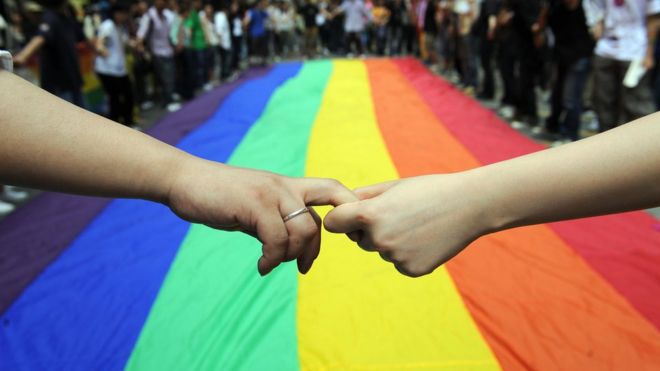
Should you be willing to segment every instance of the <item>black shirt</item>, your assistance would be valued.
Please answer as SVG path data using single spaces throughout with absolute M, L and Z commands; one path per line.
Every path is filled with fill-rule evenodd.
M 564 64 L 571 64 L 581 58 L 588 57 L 592 55 L 595 43 L 589 32 L 586 22 L 585 16 L 581 2 L 576 8 L 572 10 L 567 8 L 562 1 L 556 1 L 550 11 L 548 23 L 555 36 L 555 52 L 558 62 Z
M 434 35 L 438 33 L 438 28 L 436 18 L 436 13 L 437 9 L 435 0 L 430 0 L 427 6 L 424 17 L 424 24 L 423 28 L 425 33 Z
M 306 28 L 313 28 L 317 27 L 316 18 L 319 12 L 318 8 L 315 4 L 307 3 L 301 9 L 301 13 L 303 17 Z
M 52 10 L 46 10 L 43 15 L 38 34 L 46 40 L 40 52 L 40 62 L 41 88 L 56 94 L 62 91 L 79 90 L 83 84 L 76 46 L 77 42 L 84 40 L 81 27 L 72 17 Z

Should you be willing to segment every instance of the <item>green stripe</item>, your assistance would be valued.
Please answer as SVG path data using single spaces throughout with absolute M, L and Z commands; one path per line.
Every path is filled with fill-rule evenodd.
M 296 315 L 298 278 L 295 262 L 283 264 L 267 277 L 262 278 L 257 274 L 256 265 L 261 249 L 259 242 L 243 234 L 216 231 L 201 225 L 193 225 L 190 230 L 167 277 L 127 366 L 128 370 L 293 370 L 300 368 L 296 330 Z M 254 125 L 231 157 L 229 163 L 238 166 L 263 169 L 292 176 L 303 176 L 310 132 L 322 99 L 324 90 L 332 69 L 331 61 L 305 63 L 299 74 L 284 84 L 272 97 L 261 118 Z

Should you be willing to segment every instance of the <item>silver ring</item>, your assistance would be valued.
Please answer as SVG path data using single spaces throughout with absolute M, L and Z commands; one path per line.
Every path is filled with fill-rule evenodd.
M 283 221 L 286 222 L 298 216 L 309 212 L 309 208 L 308 207 L 304 207 L 289 214 L 283 217 Z

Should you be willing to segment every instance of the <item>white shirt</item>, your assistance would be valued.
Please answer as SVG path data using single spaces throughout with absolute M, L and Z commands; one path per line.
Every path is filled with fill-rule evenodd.
M 344 28 L 346 32 L 362 32 L 364 29 L 369 18 L 369 14 L 367 10 L 366 6 L 362 0 L 345 0 L 340 6 L 345 15 Z
M 621 61 L 630 61 L 644 58 L 647 47 L 647 41 L 646 17 L 660 12 L 660 0 L 625 0 L 622 6 L 615 5 L 615 0 L 584 0 L 583 5 L 588 25 L 592 27 L 602 20 L 603 24 L 603 34 L 597 43 L 595 51 L 596 55 Z
M 2 70 L 6 70 L 10 72 L 14 71 L 13 70 L 13 61 L 12 57 L 10 53 L 6 51 L 0 50 L 0 69 Z
M 219 43 L 222 48 L 226 50 L 231 49 L 231 37 L 228 19 L 224 12 L 216 12 L 215 17 L 215 33 L 218 35 L 220 43 Z
M 275 30 L 279 32 L 286 31 L 292 31 L 295 25 L 294 20 L 295 12 L 291 8 L 286 11 L 282 11 L 281 9 L 277 9 L 274 13 L 273 17 L 274 21 Z
M 214 23 L 207 17 L 205 11 L 199 11 L 200 22 L 201 22 L 205 32 L 207 41 L 210 46 L 215 47 L 219 46 L 219 36 L 216 32 L 216 28 L 214 24 L 215 20 L 214 16 Z
M 126 31 L 116 26 L 112 19 L 107 19 L 99 25 L 98 38 L 104 41 L 104 46 L 108 53 L 107 57 L 97 56 L 95 60 L 95 70 L 99 73 L 119 77 L 127 76 L 128 72 L 126 66 L 125 45 L 128 39 Z
M 159 15 L 155 7 L 151 7 L 147 13 L 141 18 L 137 36 L 145 41 L 150 47 L 151 52 L 156 56 L 161 57 L 173 57 L 174 51 L 169 40 L 174 15 L 170 10 L 166 9 L 163 10 L 162 19 Z M 149 40 L 145 40 L 148 36 Z
M 236 37 L 241 37 L 243 34 L 243 26 L 240 18 L 238 17 L 236 17 L 233 21 L 233 36 Z

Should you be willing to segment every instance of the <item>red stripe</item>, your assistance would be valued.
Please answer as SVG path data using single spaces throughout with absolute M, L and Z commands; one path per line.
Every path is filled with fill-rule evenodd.
M 550 224 L 550 228 L 554 231 L 651 322 L 660 330 L 660 254 L 660 233 L 654 229 L 655 219 L 646 212 L 629 213 Z M 484 165 L 543 149 L 543 146 L 519 134 L 491 112 L 485 109 L 476 101 L 462 94 L 447 82 L 436 77 L 414 59 L 396 60 L 402 74 L 408 79 L 438 118 L 457 139 Z M 453 104 L 441 104 L 449 99 Z

